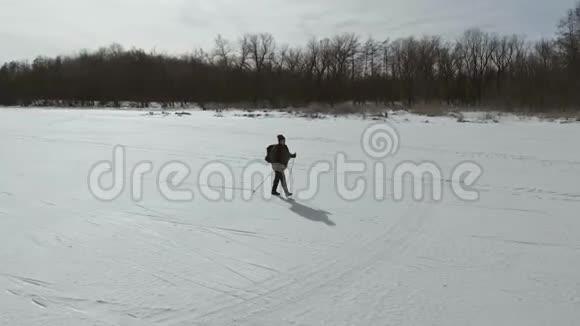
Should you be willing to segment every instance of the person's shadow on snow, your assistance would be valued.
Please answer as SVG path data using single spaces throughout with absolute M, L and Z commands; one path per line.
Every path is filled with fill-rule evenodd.
M 329 226 L 337 226 L 334 222 L 329 219 L 329 215 L 333 215 L 331 213 L 326 211 L 312 208 L 299 203 L 296 200 L 279 197 L 284 201 L 292 205 L 289 209 L 294 213 L 314 222 L 320 222 L 324 223 Z

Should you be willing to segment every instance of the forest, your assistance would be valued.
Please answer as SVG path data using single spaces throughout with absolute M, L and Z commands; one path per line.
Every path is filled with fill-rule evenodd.
M 478 29 L 469 29 L 453 41 L 437 36 L 408 37 L 396 39 L 364 39 L 355 34 L 345 33 L 326 38 L 313 38 L 304 44 L 291 46 L 278 43 L 270 33 L 246 34 L 233 41 L 217 35 L 213 49 L 199 49 L 180 56 L 161 54 L 136 48 L 126 49 L 117 43 L 94 51 L 85 50 L 70 56 L 47 57 L 39 56 L 31 62 L 17 61 L 4 63 L 0 69 L 0 105 L 85 107 L 100 106 L 117 107 L 123 101 L 130 101 L 144 107 L 153 102 L 162 103 L 164 107 L 173 107 L 185 103 L 247 103 L 254 106 L 275 108 L 322 103 L 332 106 L 346 102 L 357 104 L 374 103 L 388 105 L 395 103 L 410 107 L 420 104 L 430 104 L 453 107 L 492 107 L 500 110 L 540 112 L 550 110 L 577 110 L 580 106 L 580 1 L 575 7 L 567 11 L 555 26 L 554 38 L 529 41 L 523 36 L 491 33 Z

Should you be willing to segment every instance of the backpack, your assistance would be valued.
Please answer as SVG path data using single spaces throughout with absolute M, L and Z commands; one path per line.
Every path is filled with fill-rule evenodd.
M 266 152 L 267 153 L 265 158 L 266 162 L 271 163 L 273 162 L 274 150 L 274 149 L 276 145 L 271 145 L 267 147 Z

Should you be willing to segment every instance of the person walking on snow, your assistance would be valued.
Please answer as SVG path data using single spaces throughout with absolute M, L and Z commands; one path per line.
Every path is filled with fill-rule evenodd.
M 285 170 L 287 169 L 288 163 L 291 158 L 296 158 L 296 153 L 291 154 L 288 148 L 285 143 L 285 137 L 282 135 L 278 135 L 278 144 L 269 146 L 267 154 L 267 161 L 271 164 L 273 169 L 275 173 L 275 177 L 273 183 L 272 191 L 272 195 L 279 196 L 281 195 L 277 190 L 279 183 L 281 183 L 286 196 L 288 197 L 292 196 L 288 189 L 285 174 Z

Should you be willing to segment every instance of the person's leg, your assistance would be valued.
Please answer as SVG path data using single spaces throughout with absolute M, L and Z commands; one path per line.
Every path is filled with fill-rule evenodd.
M 272 193 L 278 192 L 277 191 L 277 190 L 279 183 L 281 180 L 281 173 L 279 171 L 275 171 L 275 177 L 273 183 L 272 189 Z
M 281 177 L 280 178 L 281 183 L 286 196 L 289 196 L 290 194 L 289 190 L 288 189 L 285 174 L 284 172 L 280 172 Z

